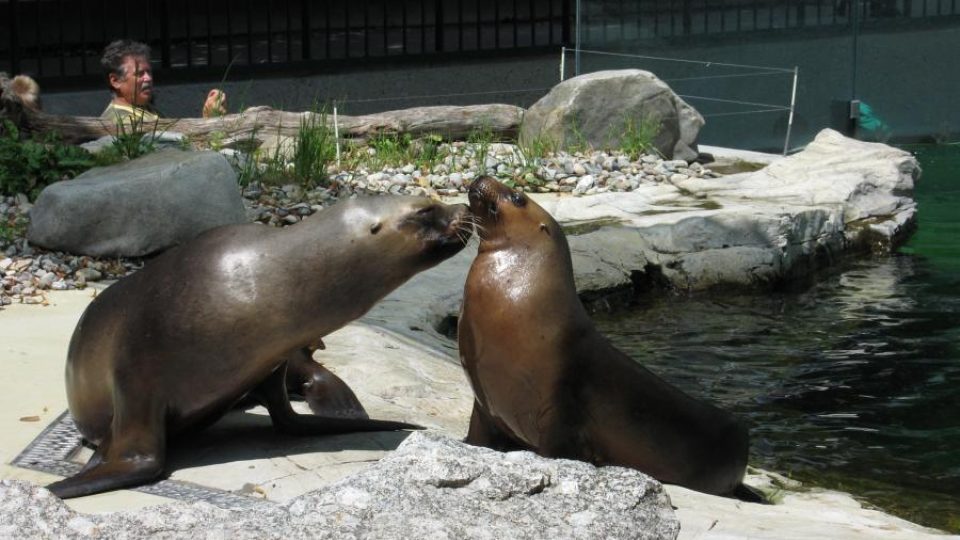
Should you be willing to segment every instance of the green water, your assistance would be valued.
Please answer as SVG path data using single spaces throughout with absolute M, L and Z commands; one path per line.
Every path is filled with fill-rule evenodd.
M 648 297 L 628 313 L 597 317 L 599 327 L 620 347 L 666 379 L 694 395 L 708 399 L 744 417 L 751 425 L 751 463 L 815 485 L 849 491 L 866 503 L 928 526 L 960 532 L 960 146 L 911 147 L 921 161 L 923 175 L 914 194 L 919 204 L 919 228 L 911 240 L 899 253 L 856 262 L 802 290 L 745 296 L 714 294 Z

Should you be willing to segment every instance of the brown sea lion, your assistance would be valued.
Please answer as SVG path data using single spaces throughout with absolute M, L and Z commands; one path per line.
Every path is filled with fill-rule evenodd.
M 522 193 L 489 178 L 480 178 L 469 187 L 469 201 L 481 242 L 467 278 L 458 329 L 460 357 L 476 396 L 466 442 L 499 449 L 529 449 L 546 456 L 577 459 L 600 465 L 618 465 L 638 469 L 662 481 L 714 494 L 728 494 L 740 485 L 747 461 L 748 431 L 733 415 L 694 399 L 664 381 L 611 345 L 596 329 L 577 296 L 569 248 L 560 226 L 545 210 Z
M 81 434 L 98 448 L 80 473 L 47 486 L 59 497 L 75 497 L 149 482 L 163 475 L 167 440 L 213 423 L 248 393 L 267 408 L 275 428 L 284 432 L 305 435 L 412 428 L 411 424 L 377 420 L 299 415 L 290 406 L 285 378 L 288 363 L 317 340 L 364 314 L 380 299 L 420 271 L 430 268 L 461 250 L 470 233 L 466 228 L 468 212 L 464 205 L 445 206 L 425 198 L 384 196 L 349 200 L 318 213 L 296 225 L 282 229 L 253 224 L 219 227 L 156 258 L 141 270 L 106 289 L 86 308 L 71 339 L 66 366 L 66 389 L 70 411 Z

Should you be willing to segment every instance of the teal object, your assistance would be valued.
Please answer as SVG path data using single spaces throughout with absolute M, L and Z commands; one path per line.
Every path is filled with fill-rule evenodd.
M 874 132 L 885 131 L 889 129 L 887 125 L 875 114 L 871 106 L 861 100 L 858 106 L 858 127 L 867 131 Z

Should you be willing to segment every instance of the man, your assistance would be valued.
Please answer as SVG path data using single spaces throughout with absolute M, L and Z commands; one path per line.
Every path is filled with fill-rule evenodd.
M 159 114 L 153 106 L 153 79 L 150 61 L 150 47 L 145 44 L 130 40 L 118 40 L 107 45 L 101 58 L 101 64 L 114 97 L 101 115 L 102 118 L 114 121 L 127 118 L 149 123 L 155 122 L 159 118 Z M 215 89 L 209 93 L 202 113 L 204 118 L 226 114 L 226 96 L 222 91 Z

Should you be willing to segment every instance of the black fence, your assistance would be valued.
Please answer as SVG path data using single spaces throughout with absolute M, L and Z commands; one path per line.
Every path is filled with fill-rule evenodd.
M 0 71 L 31 74 L 47 88 L 100 84 L 99 56 L 106 42 L 124 36 L 149 43 L 165 80 L 222 77 L 229 69 L 241 73 L 347 66 L 353 67 L 405 59 L 426 60 L 443 55 L 458 56 L 520 53 L 575 45 L 577 8 L 579 2 L 581 46 L 629 50 L 646 40 L 746 34 L 757 32 L 850 28 L 869 30 L 871 25 L 902 25 L 912 21 L 960 18 L 960 0 L 581 0 L 329 0 L 317 2 L 295 0 L 0 0 Z
M 156 68 L 169 74 L 181 74 L 183 78 L 222 75 L 229 69 L 244 71 L 295 69 L 306 64 L 351 65 L 448 54 L 515 52 L 543 48 L 555 49 L 571 41 L 573 0 L 332 0 L 328 1 L 230 0 L 0 0 L 0 43 L 0 71 L 31 74 L 47 87 L 100 81 L 99 57 L 106 43 L 122 36 L 146 42 L 153 48 Z
M 629 47 L 632 41 L 661 38 L 732 35 L 757 32 L 849 28 L 856 24 L 858 30 L 869 30 L 875 26 L 890 26 L 922 21 L 926 25 L 934 18 L 960 17 L 960 1 L 956 0 L 639 0 L 581 0 L 581 40 L 592 45 L 609 44 Z

